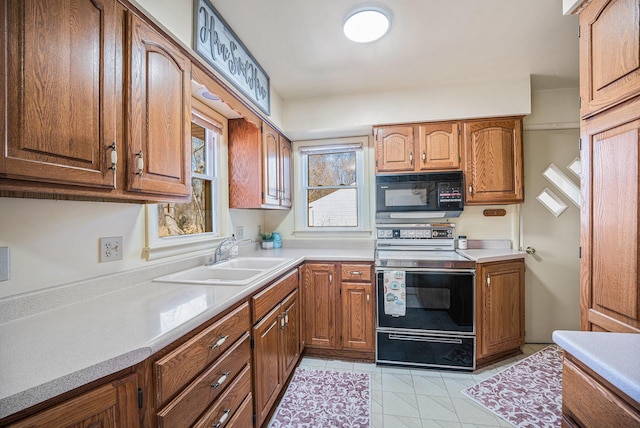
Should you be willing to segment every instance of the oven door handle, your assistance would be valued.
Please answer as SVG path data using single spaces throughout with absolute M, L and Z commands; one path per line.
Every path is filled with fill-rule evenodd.
M 471 274 L 475 274 L 476 270 L 474 269 L 452 268 L 413 268 L 399 267 L 395 268 L 385 267 L 376 267 L 375 269 L 376 273 L 379 273 L 387 271 L 401 271 L 412 272 L 441 273 L 448 273 L 446 274 L 454 273 Z
M 442 343 L 457 344 L 463 344 L 462 339 L 448 338 L 434 338 L 413 336 L 399 335 L 393 334 L 389 334 L 389 340 L 404 340 L 422 342 Z

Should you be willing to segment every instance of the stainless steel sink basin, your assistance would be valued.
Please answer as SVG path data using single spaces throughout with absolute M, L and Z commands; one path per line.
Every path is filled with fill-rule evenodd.
M 269 273 L 271 271 L 284 264 L 289 262 L 291 258 L 242 257 L 208 266 L 201 266 L 181 271 L 154 279 L 157 282 L 170 282 L 209 285 L 246 285 Z

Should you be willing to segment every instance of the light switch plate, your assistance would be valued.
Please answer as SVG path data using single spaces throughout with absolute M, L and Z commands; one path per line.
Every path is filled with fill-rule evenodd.
M 99 259 L 100 263 L 114 261 L 123 260 L 123 237 L 106 237 L 100 238 Z
M 10 264 L 9 251 L 9 247 L 0 247 L 0 281 L 5 281 L 10 279 Z

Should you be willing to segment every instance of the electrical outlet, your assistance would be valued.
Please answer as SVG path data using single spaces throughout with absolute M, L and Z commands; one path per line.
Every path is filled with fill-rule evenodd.
M 114 261 L 123 260 L 123 237 L 105 237 L 100 239 L 99 259 L 100 263 Z
M 244 230 L 243 226 L 237 226 L 235 236 L 236 234 L 236 239 L 243 239 L 243 228 Z
M 9 251 L 9 247 L 0 247 L 0 281 L 5 281 L 10 279 L 10 264 Z

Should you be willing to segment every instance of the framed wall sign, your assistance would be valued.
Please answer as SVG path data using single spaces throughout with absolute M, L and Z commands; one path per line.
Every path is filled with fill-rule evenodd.
M 261 110 L 270 116 L 270 92 L 269 77 L 257 62 L 217 11 L 208 0 L 194 0 L 194 50 L 208 63 L 218 71 L 242 93 L 246 96 Z

